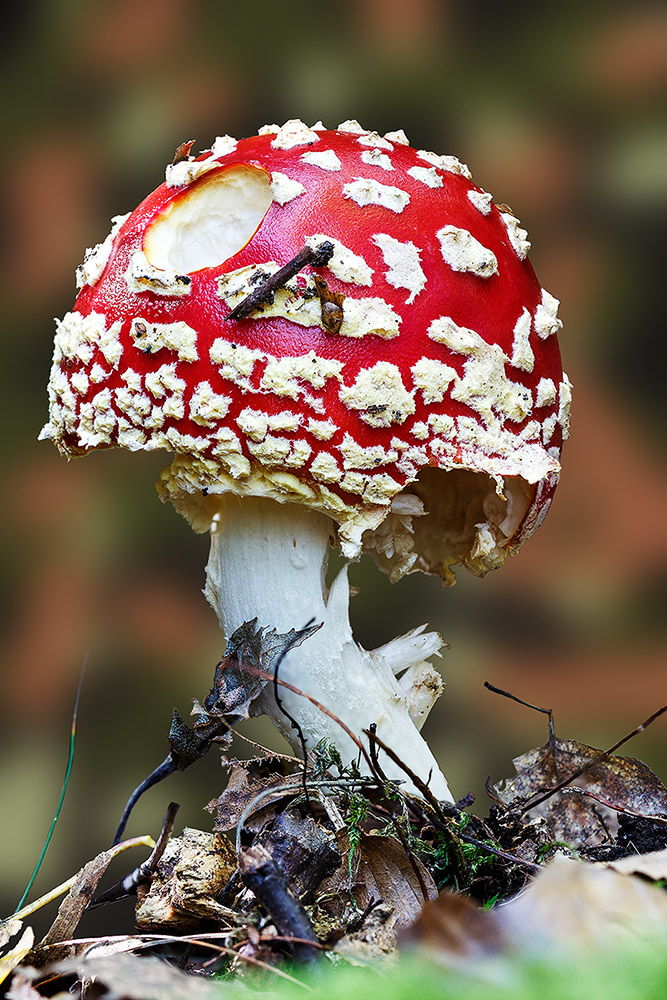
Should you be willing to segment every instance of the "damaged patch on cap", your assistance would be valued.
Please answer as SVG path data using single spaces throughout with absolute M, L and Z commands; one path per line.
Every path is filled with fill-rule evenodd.
M 405 191 L 396 187 L 382 184 L 370 178 L 356 178 L 355 180 L 344 185 L 343 189 L 344 197 L 352 199 L 361 207 L 375 205 L 386 208 L 396 213 L 401 213 L 411 200 L 409 194 Z

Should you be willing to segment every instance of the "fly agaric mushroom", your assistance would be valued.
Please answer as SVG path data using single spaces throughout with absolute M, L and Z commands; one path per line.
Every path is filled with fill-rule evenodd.
M 108 239 L 85 255 L 75 307 L 58 323 L 50 382 L 50 420 L 42 432 L 68 457 L 116 445 L 135 450 L 166 449 L 176 454 L 156 485 L 198 532 L 212 532 L 205 592 L 227 637 L 250 618 L 285 632 L 313 618 L 324 626 L 285 658 L 280 677 L 320 702 L 364 743 L 369 726 L 442 801 L 452 799 L 445 780 L 419 730 L 443 683 L 427 658 L 439 650 L 441 638 L 419 629 L 369 653 L 354 643 L 349 622 L 347 569 L 327 589 L 323 580 L 331 537 L 350 561 L 367 550 L 393 581 L 415 570 L 435 574 L 451 585 L 456 562 L 482 576 L 518 549 L 544 518 L 557 483 L 562 442 L 567 433 L 570 385 L 562 370 L 557 342 L 557 300 L 541 288 L 526 257 L 530 245 L 515 216 L 472 183 L 467 167 L 455 158 L 412 148 L 401 130 L 382 137 L 349 120 L 332 131 L 291 120 L 239 141 L 225 135 L 195 158 L 186 143 L 166 172 L 166 180 L 131 215 L 115 218 Z M 281 699 L 311 748 L 325 736 L 335 742 L 345 760 L 357 757 L 357 747 L 336 721 L 298 694 L 283 689 Z M 255 705 L 293 742 L 292 730 L 268 686 Z M 405 781 L 402 769 L 383 757 L 385 774 Z

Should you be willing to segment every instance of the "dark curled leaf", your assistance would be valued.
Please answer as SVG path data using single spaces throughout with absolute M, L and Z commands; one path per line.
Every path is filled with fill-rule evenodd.
M 334 841 L 308 813 L 303 814 L 299 808 L 288 808 L 278 814 L 270 829 L 260 837 L 260 842 L 267 850 L 299 897 L 315 889 L 323 879 L 333 874 L 341 864 L 341 855 Z
M 248 718 L 252 704 L 262 692 L 270 678 L 258 676 L 258 671 L 270 674 L 280 656 L 303 642 L 321 626 L 317 625 L 300 630 L 292 630 L 284 634 L 278 634 L 275 630 L 257 626 L 256 618 L 238 627 L 228 641 L 226 654 L 216 667 L 213 686 L 203 704 L 195 729 L 200 730 L 210 725 L 214 719 L 223 716 L 230 722 Z
M 273 787 L 283 786 L 290 780 L 294 785 L 294 794 L 300 789 L 300 779 L 298 775 L 289 779 L 285 778 L 281 760 L 272 758 L 249 761 L 243 765 L 237 764 L 231 765 L 229 781 L 225 790 L 220 796 L 207 804 L 206 810 L 216 815 L 214 830 L 224 832 L 236 827 L 245 809 L 260 793 Z M 259 804 L 257 812 L 265 819 L 274 814 L 280 800 L 274 802 L 268 805 L 264 802 Z M 247 829 L 253 830 L 252 814 L 247 819 L 245 825 Z
M 192 728 L 187 725 L 178 711 L 174 709 L 169 735 L 170 756 L 173 763 L 178 770 L 183 771 L 207 752 L 210 747 L 211 739 L 200 735 Z M 227 734 L 228 738 L 227 742 L 231 742 L 232 734 L 228 729 Z
M 202 706 L 196 699 L 193 707 L 197 719 L 192 727 L 188 726 L 178 712 L 174 711 L 169 736 L 170 751 L 168 756 L 133 792 L 125 806 L 113 843 L 120 841 L 132 810 L 143 793 L 176 770 L 184 770 L 209 751 L 214 742 L 226 746 L 231 742 L 234 726 L 251 715 L 253 703 L 271 679 L 272 668 L 287 651 L 299 645 L 322 626 L 317 625 L 281 634 L 262 626 L 258 628 L 256 618 L 239 626 L 229 639 L 226 654 L 216 666 L 213 685 Z

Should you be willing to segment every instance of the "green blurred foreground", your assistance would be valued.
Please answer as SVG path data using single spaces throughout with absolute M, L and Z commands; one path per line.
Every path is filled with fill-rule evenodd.
M 549 965 L 519 963 L 498 965 L 497 976 L 488 980 L 427 964 L 422 960 L 413 959 L 391 969 L 380 979 L 375 972 L 359 969 L 333 969 L 319 982 L 312 982 L 311 1000 L 349 1000 L 380 996 L 385 1000 L 489 1000 L 508 998 L 515 1000 L 617 1000 L 654 1000 L 663 1000 L 667 993 L 667 954 L 663 946 L 645 944 L 635 954 L 614 958 L 598 958 L 592 963 Z M 305 990 L 290 986 L 276 990 L 275 996 L 289 998 L 305 995 Z
M 485 960 L 473 971 L 465 972 L 439 966 L 416 954 L 398 963 L 390 962 L 374 968 L 330 967 L 297 983 L 271 977 L 252 987 L 239 983 L 219 982 L 188 976 L 156 958 L 138 958 L 120 954 L 86 962 L 86 975 L 95 975 L 98 986 L 107 988 L 109 996 L 122 996 L 132 1000 L 212 1000 L 247 1000 L 263 997 L 273 1000 L 295 1000 L 299 997 L 317 1000 L 497 1000 L 626 1000 L 663 1000 L 667 993 L 667 952 L 662 941 L 643 940 L 631 951 L 596 956 L 586 961 L 556 960 L 540 963 L 516 959 L 493 963 Z M 14 989 L 21 988 L 15 980 Z

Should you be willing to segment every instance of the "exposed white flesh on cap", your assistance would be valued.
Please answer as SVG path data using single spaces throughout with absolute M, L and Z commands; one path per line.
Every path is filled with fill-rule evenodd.
M 217 171 L 200 180 L 189 192 L 187 198 L 175 201 L 147 231 L 144 248 L 147 259 L 154 267 L 190 273 L 206 267 L 212 267 L 222 263 L 243 248 L 253 236 L 272 202 L 273 197 L 268 173 L 262 169 L 241 165 Z

